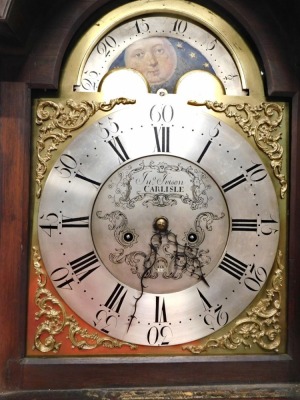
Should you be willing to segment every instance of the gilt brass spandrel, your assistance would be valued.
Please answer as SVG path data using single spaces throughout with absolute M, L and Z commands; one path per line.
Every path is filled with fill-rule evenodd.
M 35 122 L 38 127 L 38 136 L 36 141 L 37 157 L 36 177 L 37 191 L 36 196 L 40 197 L 42 188 L 42 184 L 48 169 L 48 163 L 52 158 L 52 154 L 57 150 L 60 145 L 65 143 L 68 139 L 73 137 L 73 132 L 78 130 L 87 124 L 91 117 L 92 117 L 100 111 L 106 113 L 110 111 L 116 106 L 122 104 L 134 104 L 135 100 L 123 98 L 118 98 L 107 102 L 102 102 L 88 101 L 84 100 L 78 103 L 72 99 L 66 100 L 65 104 L 51 100 L 40 100 L 36 107 L 36 117 Z
M 37 247 L 33 247 L 33 264 L 35 273 L 37 277 L 37 289 L 35 295 L 35 303 L 37 310 L 35 314 L 35 319 L 40 322 L 37 327 L 34 339 L 34 344 L 32 349 L 44 353 L 50 353 L 48 352 L 58 353 L 61 347 L 62 343 L 56 339 L 62 332 L 67 333 L 67 338 L 70 343 L 72 348 L 76 348 L 80 350 L 91 350 L 102 346 L 109 349 L 118 348 L 126 346 L 133 350 L 137 348 L 136 345 L 121 341 L 105 336 L 101 336 L 95 333 L 89 333 L 87 329 L 80 327 L 76 319 L 73 315 L 68 315 L 63 302 L 47 288 L 47 276 L 41 264 L 41 257 Z
M 256 105 L 251 105 L 248 103 L 233 104 L 235 103 L 222 103 L 214 101 L 196 102 L 198 101 L 189 101 L 188 104 L 195 106 L 203 106 L 218 113 L 223 113 L 229 119 L 233 119 L 236 125 L 238 125 L 248 137 L 253 137 L 256 145 L 269 159 L 274 174 L 281 186 L 280 195 L 283 200 L 287 191 L 287 180 L 283 172 L 283 166 L 284 148 L 280 142 L 282 137 L 281 124 L 283 120 L 284 106 L 277 103 L 268 103 L 264 102 Z
M 285 351 L 285 344 L 281 341 L 284 334 L 282 327 L 282 313 L 285 302 L 284 290 L 285 282 L 285 268 L 282 262 L 282 254 L 280 250 L 277 255 L 275 268 L 268 281 L 266 289 L 243 314 L 217 335 L 215 334 L 192 344 L 182 346 L 181 355 L 189 353 L 193 355 L 224 354 L 236 354 L 281 353 Z M 83 355 L 88 355 L 90 350 L 103 347 L 107 349 L 117 349 L 125 346 L 133 350 L 138 349 L 136 345 L 114 339 L 94 332 L 90 329 L 82 328 L 74 316 L 68 314 L 62 300 L 49 290 L 47 275 L 44 270 L 38 248 L 33 246 L 32 253 L 34 272 L 36 276 L 37 286 L 34 298 L 36 307 L 35 318 L 38 322 L 34 337 L 33 352 L 37 351 L 43 354 L 60 354 L 62 343 L 58 338 L 61 333 L 68 335 L 64 338 L 71 348 L 84 351 Z M 65 350 L 61 350 L 63 355 Z
M 40 197 L 42 183 L 47 171 L 47 164 L 51 160 L 53 151 L 54 151 L 69 138 L 73 137 L 73 132 L 83 127 L 89 120 L 93 116 L 100 110 L 104 112 L 110 111 L 118 104 L 134 104 L 135 100 L 121 98 L 107 103 L 96 103 L 83 100 L 82 102 L 78 103 L 71 99 L 67 100 L 65 105 L 51 100 L 40 101 L 37 106 L 36 111 L 36 125 L 38 126 L 37 151 L 37 166 L 36 170 L 37 196 Z M 233 119 L 235 124 L 239 126 L 246 135 L 253 138 L 257 147 L 269 158 L 271 167 L 276 178 L 279 182 L 281 187 L 280 194 L 281 198 L 284 198 L 287 190 L 287 180 L 283 172 L 283 167 L 284 149 L 280 142 L 282 138 L 281 124 L 283 119 L 284 106 L 276 103 L 262 103 L 255 105 L 244 103 L 237 104 L 208 101 L 203 102 L 189 101 L 189 105 L 199 106 L 203 106 L 218 113 L 222 113 L 229 119 Z
M 284 322 L 282 314 L 285 304 L 284 290 L 286 277 L 285 268 L 282 262 L 283 256 L 282 252 L 278 250 L 275 266 L 263 295 L 254 302 L 229 328 L 227 327 L 225 334 L 218 336 L 211 337 L 202 341 L 199 345 L 195 344 L 191 345 L 183 346 L 183 350 L 187 350 L 194 354 L 204 354 L 209 352 L 219 354 L 223 351 L 230 353 L 234 351 L 240 354 L 244 354 L 244 350 L 248 350 L 248 353 L 256 353 L 260 350 L 268 351 L 277 353 L 285 351 L 285 343 L 283 343 L 284 331 L 282 328 Z

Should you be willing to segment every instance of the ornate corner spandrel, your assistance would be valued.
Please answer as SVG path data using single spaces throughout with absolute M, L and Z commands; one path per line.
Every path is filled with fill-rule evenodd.
M 277 265 L 274 271 L 269 285 L 266 289 L 265 296 L 247 311 L 246 315 L 236 321 L 233 328 L 225 334 L 217 338 L 208 339 L 203 345 L 184 345 L 182 350 L 191 352 L 193 354 L 202 354 L 208 351 L 219 349 L 229 351 L 235 351 L 241 348 L 250 348 L 255 345 L 267 352 L 277 352 L 281 343 L 281 333 L 280 316 L 282 305 L 282 297 L 281 292 L 283 285 L 283 275 L 284 267 L 282 263 L 282 254 L 279 250 L 276 261 Z M 71 341 L 71 346 L 80 350 L 91 350 L 100 347 L 112 349 L 127 346 L 133 350 L 138 349 L 136 345 L 107 337 L 102 337 L 95 333 L 90 333 L 87 329 L 83 329 L 72 315 L 68 315 L 63 305 L 47 288 L 47 276 L 40 263 L 41 257 L 37 248 L 33 246 L 33 260 L 38 286 L 35 295 L 35 303 L 39 309 L 35 314 L 37 320 L 44 319 L 38 326 L 35 333 L 33 350 L 37 350 L 43 353 L 58 353 L 62 344 L 56 340 L 57 335 L 65 331 L 67 332 L 67 339 Z
M 254 106 L 248 103 L 236 104 L 226 104 L 219 102 L 208 101 L 202 102 L 192 101 L 188 101 L 188 104 L 194 106 L 204 106 L 208 109 L 219 113 L 223 113 L 229 118 L 233 118 L 235 122 L 243 131 L 249 137 L 253 137 L 257 147 L 267 155 L 271 162 L 270 164 L 273 170 L 275 177 L 278 179 L 281 186 L 280 194 L 282 199 L 284 198 L 287 190 L 287 181 L 284 174 L 282 174 L 283 152 L 283 148 L 279 142 L 283 133 L 278 131 L 283 118 L 284 107 L 276 103 L 269 103 L 263 102 Z
M 36 321 L 42 319 L 42 321 L 37 327 L 34 340 L 33 350 L 37 350 L 43 353 L 47 353 L 52 352 L 56 353 L 60 350 L 62 343 L 56 340 L 57 335 L 67 330 L 67 339 L 69 339 L 72 347 L 81 350 L 91 350 L 99 347 L 103 347 L 111 349 L 126 346 L 133 350 L 138 348 L 136 345 L 129 343 L 120 341 L 106 336 L 102 337 L 96 333 L 91 333 L 86 329 L 81 328 L 76 320 L 72 315 L 68 315 L 63 304 L 47 288 L 47 276 L 41 264 L 41 257 L 37 248 L 33 246 L 33 261 L 35 272 L 37 276 L 37 289 L 35 295 L 35 303 L 39 310 L 35 314 Z
M 36 125 L 39 126 L 39 133 L 36 144 L 37 152 L 36 182 L 37 186 L 36 196 L 39 198 L 42 190 L 42 182 L 47 171 L 47 164 L 52 157 L 52 152 L 57 150 L 58 146 L 72 136 L 72 132 L 83 127 L 87 123 L 89 119 L 99 111 L 108 112 L 112 110 L 117 105 L 133 104 L 137 101 L 125 98 L 118 98 L 107 102 L 83 101 L 77 104 L 73 99 L 68 99 L 64 105 L 50 100 L 40 101 L 37 106 L 36 113 Z
M 282 305 L 282 297 L 281 292 L 283 284 L 283 275 L 284 267 L 282 263 L 282 252 L 279 250 L 276 260 L 276 268 L 273 273 L 269 286 L 266 290 L 265 296 L 247 311 L 246 315 L 236 321 L 233 328 L 224 335 L 214 339 L 209 339 L 202 345 L 189 345 L 183 346 L 183 350 L 187 350 L 194 354 L 201 354 L 210 350 L 219 349 L 234 351 L 242 347 L 249 348 L 256 344 L 260 348 L 266 351 L 278 352 L 278 349 L 281 343 L 281 333 L 280 316 Z

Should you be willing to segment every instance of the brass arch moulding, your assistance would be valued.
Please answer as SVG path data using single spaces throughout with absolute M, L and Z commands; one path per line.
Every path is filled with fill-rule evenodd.
M 37 152 L 36 182 L 37 186 L 36 197 L 39 198 L 42 191 L 42 182 L 44 179 L 48 168 L 47 165 L 52 158 L 52 153 L 58 149 L 60 144 L 64 143 L 67 139 L 72 137 L 72 132 L 77 130 L 83 127 L 93 115 L 100 110 L 106 112 L 111 111 L 116 105 L 123 104 L 133 104 L 137 101 L 124 98 L 119 98 L 107 102 L 100 102 L 84 101 L 77 103 L 71 99 L 67 100 L 65 105 L 48 100 L 39 102 L 36 111 L 36 125 L 39 126 L 39 132 L 36 144 Z M 282 146 L 279 142 L 281 138 L 282 134 L 279 130 L 283 117 L 284 107 L 276 103 L 269 103 L 265 102 L 255 105 L 251 105 L 248 103 L 233 104 L 228 104 L 210 101 L 201 102 L 193 101 L 187 103 L 193 106 L 203 106 L 218 113 L 222 113 L 228 118 L 232 118 L 236 124 L 246 134 L 248 138 L 253 137 L 256 145 L 270 160 L 271 167 L 276 178 L 279 182 L 281 187 L 280 193 L 282 200 L 285 196 L 287 191 L 287 181 L 285 176 L 282 172 L 282 168 L 284 151 Z
M 264 351 L 277 353 L 281 343 L 281 332 L 280 317 L 282 306 L 282 295 L 284 267 L 282 263 L 282 252 L 278 251 L 275 268 L 265 292 L 264 296 L 238 319 L 234 323 L 234 327 L 224 334 L 216 338 L 202 339 L 200 345 L 183 345 L 181 350 L 197 355 L 216 350 L 236 351 L 241 348 L 251 349 L 254 344 Z M 66 331 L 68 339 L 71 343 L 72 348 L 85 351 L 103 347 L 110 349 L 120 348 L 125 346 L 132 350 L 137 350 L 138 346 L 127 342 L 123 342 L 106 336 L 103 337 L 80 326 L 74 315 L 68 315 L 64 306 L 60 300 L 47 289 L 47 275 L 41 264 L 41 257 L 37 247 L 32 247 L 34 272 L 37 276 L 37 287 L 34 299 L 38 310 L 35 314 L 35 319 L 41 321 L 37 327 L 32 348 L 44 354 L 49 352 L 56 353 L 60 351 L 62 343 L 56 340 L 57 335 Z
M 171 15 L 190 20 L 210 31 L 227 49 L 231 55 L 239 71 L 243 89 L 250 90 L 251 96 L 260 98 L 264 93 L 263 84 L 260 71 L 257 63 L 250 49 L 247 44 L 238 32 L 224 19 L 209 9 L 199 4 L 193 2 L 180 0 L 167 0 L 163 1 L 157 0 L 141 0 L 128 3 L 116 8 L 96 21 L 81 37 L 71 52 L 64 69 L 61 81 L 62 91 L 65 95 L 69 95 L 74 83 L 79 83 L 85 63 L 92 51 L 99 41 L 109 34 L 109 32 L 127 21 L 144 17 L 155 14 L 161 14 Z M 78 60 L 80 60 L 80 65 L 78 70 L 74 69 L 74 65 L 78 65 Z

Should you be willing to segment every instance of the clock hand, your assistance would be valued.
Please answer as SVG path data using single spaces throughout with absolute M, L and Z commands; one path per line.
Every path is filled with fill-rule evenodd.
M 174 260 L 175 269 L 171 274 L 171 276 L 176 279 L 176 274 L 178 270 L 181 270 L 181 274 L 177 278 L 181 277 L 183 273 L 188 272 L 192 276 L 197 276 L 199 280 L 203 280 L 206 285 L 209 286 L 204 274 L 202 273 L 202 269 L 203 263 L 200 262 L 201 251 L 199 251 L 199 247 L 191 247 L 186 244 L 182 245 L 177 241 L 177 235 L 176 235 L 170 231 L 167 234 L 167 239 L 170 247 L 172 244 L 175 248 L 173 254 L 166 251 Z
M 143 280 L 151 275 L 151 271 L 157 260 L 158 249 L 162 243 L 163 237 L 166 237 L 168 242 L 165 246 L 165 252 L 173 258 L 175 267 L 174 271 L 170 273 L 170 275 L 165 277 L 171 277 L 176 279 L 181 277 L 183 272 L 189 272 L 191 276 L 196 275 L 200 281 L 201 278 L 208 287 L 210 286 L 201 270 L 201 263 L 198 257 L 198 249 L 192 248 L 186 244 L 183 246 L 178 242 L 177 237 L 174 233 L 168 230 L 168 219 L 163 217 L 155 219 L 153 227 L 156 232 L 152 235 L 149 247 L 150 247 L 150 254 L 144 259 L 144 270 L 140 279 L 141 291 L 139 296 L 135 298 L 134 309 L 129 321 L 127 332 L 129 331 L 136 314 L 138 302 L 143 297 L 145 286 Z M 166 249 L 172 245 L 175 247 L 175 252 L 169 253 Z M 176 276 L 177 270 L 181 270 L 180 274 Z M 179 263 L 182 259 L 185 260 L 183 264 Z M 195 272 L 195 270 L 200 270 L 200 272 Z M 179 248 L 183 248 L 181 252 Z
M 153 245 L 152 240 L 155 235 L 153 235 L 151 239 L 150 246 L 151 252 L 150 250 L 150 255 L 145 259 L 144 263 L 144 267 L 151 260 L 151 256 L 154 254 L 154 258 L 152 262 L 150 262 L 150 265 L 146 267 L 146 268 L 141 276 L 140 282 L 141 286 L 141 292 L 139 296 L 135 298 L 134 310 L 131 316 L 130 317 L 129 324 L 127 330 L 128 333 L 134 318 L 136 318 L 135 315 L 137 310 L 137 306 L 138 302 L 142 297 L 144 293 L 144 289 L 147 287 L 144 284 L 144 279 L 151 270 L 155 264 L 156 262 L 157 252 L 157 248 Z
M 168 221 L 166 217 L 159 217 L 154 220 L 153 226 L 155 233 L 152 235 L 149 247 L 150 247 L 150 255 L 145 259 L 144 264 L 145 269 L 142 275 L 140 280 L 141 290 L 139 297 L 135 298 L 136 300 L 134 305 L 134 309 L 133 313 L 130 317 L 130 319 L 127 331 L 128 332 L 131 326 L 133 320 L 135 316 L 137 309 L 137 305 L 139 301 L 142 297 L 144 293 L 144 289 L 147 287 L 144 284 L 144 280 L 150 272 L 155 264 L 157 259 L 157 254 L 158 250 L 157 245 L 153 244 L 156 242 L 154 239 L 158 239 L 159 247 L 162 242 L 162 237 L 167 231 L 168 225 Z

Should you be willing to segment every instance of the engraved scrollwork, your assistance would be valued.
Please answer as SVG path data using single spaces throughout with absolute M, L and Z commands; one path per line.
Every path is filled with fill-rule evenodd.
M 100 219 L 104 220 L 108 220 L 112 223 L 107 228 L 114 231 L 114 236 L 116 240 L 121 246 L 126 247 L 131 247 L 137 242 L 138 236 L 133 229 L 128 228 L 128 218 L 121 212 L 117 210 L 112 212 L 108 214 L 102 215 L 101 211 L 96 211 L 96 216 Z
M 210 263 L 211 259 L 209 255 L 209 250 L 201 249 L 199 247 L 205 239 L 205 230 L 211 231 L 213 221 L 223 219 L 224 213 L 218 216 L 210 212 L 202 212 L 196 218 L 194 224 L 194 228 L 184 234 L 183 244 L 178 241 L 177 235 L 170 231 L 163 233 L 156 232 L 150 239 L 149 248 L 149 252 L 139 251 L 134 251 L 128 254 L 124 254 L 124 249 L 119 249 L 109 255 L 110 261 L 116 264 L 126 263 L 130 268 L 132 273 L 143 279 L 156 279 L 160 275 L 166 279 L 181 279 L 184 273 L 199 279 L 206 280 L 201 268 Z M 120 244 L 119 239 L 120 234 L 119 227 L 114 225 L 115 233 L 115 238 Z M 191 242 L 189 238 L 192 234 L 196 238 Z M 127 223 L 125 227 L 127 231 Z
M 68 138 L 72 137 L 72 132 L 84 126 L 89 119 L 97 112 L 101 110 L 105 112 L 111 111 L 116 105 L 123 104 L 134 104 L 136 101 L 124 98 L 117 98 L 107 103 L 105 102 L 84 101 L 77 103 L 71 99 L 67 100 L 65 105 L 48 100 L 40 101 L 36 110 L 36 125 L 39 126 L 39 135 L 37 139 L 37 158 L 38 160 L 36 169 L 37 197 L 40 198 L 42 187 L 42 181 L 47 171 L 47 163 L 52 157 L 52 152 L 56 150 L 61 143 L 65 142 Z
M 201 245 L 205 238 L 205 229 L 209 231 L 213 230 L 212 229 L 212 224 L 214 220 L 217 220 L 222 218 L 226 215 L 222 212 L 219 217 L 211 212 L 204 212 L 199 214 L 195 220 L 194 224 L 194 228 L 191 228 L 187 233 L 186 231 L 184 241 L 189 244 L 190 247 L 197 247 Z M 194 242 L 193 242 L 188 238 L 192 236 L 191 235 L 194 237 Z M 200 225 L 203 224 L 204 228 Z
M 206 175 L 194 169 L 190 166 L 186 168 L 181 165 L 172 165 L 165 162 L 156 163 L 152 160 L 149 164 L 141 163 L 136 169 L 129 166 L 119 173 L 117 183 L 111 183 L 111 188 L 114 193 L 110 197 L 116 206 L 130 209 L 135 207 L 136 203 L 143 201 L 143 205 L 147 207 L 151 205 L 158 207 L 163 207 L 176 205 L 178 201 L 188 205 L 193 210 L 204 208 L 208 207 L 209 199 L 207 192 L 210 187 L 205 181 Z M 189 193 L 183 193 L 184 184 L 190 183 Z M 141 188 L 138 192 L 133 190 L 133 182 Z M 171 193 L 165 193 L 168 189 Z
M 185 345 L 182 350 L 187 350 L 194 354 L 200 354 L 212 349 L 237 350 L 241 345 L 245 348 L 251 348 L 254 343 L 265 351 L 273 351 L 277 352 L 281 341 L 281 328 L 279 319 L 281 308 L 281 290 L 283 283 L 283 273 L 284 267 L 281 262 L 282 256 L 281 250 L 277 256 L 277 267 L 273 274 L 270 286 L 266 291 L 265 297 L 260 300 L 246 313 L 246 317 L 239 319 L 228 333 L 216 339 L 209 339 L 202 345 Z
M 51 352 L 58 352 L 62 344 L 56 340 L 56 336 L 61 333 L 66 329 L 68 330 L 68 337 L 73 347 L 82 350 L 90 350 L 101 346 L 108 348 L 119 348 L 123 346 L 127 346 L 132 349 L 137 349 L 136 345 L 107 337 L 100 336 L 96 333 L 89 333 L 87 329 L 81 328 L 75 318 L 71 315 L 67 315 L 66 311 L 62 303 L 46 288 L 47 282 L 47 276 L 40 263 L 41 258 L 36 247 L 33 247 L 33 260 L 35 272 L 38 277 L 37 281 L 38 287 L 35 294 L 35 303 L 39 309 L 36 313 L 36 320 L 44 319 L 37 327 L 35 336 L 33 349 L 44 353 Z
M 227 104 L 210 101 L 201 102 L 193 101 L 189 101 L 188 104 L 195 106 L 204 106 L 207 108 L 216 112 L 223 113 L 229 118 L 233 118 L 235 122 L 249 137 L 253 137 L 258 148 L 264 152 L 269 157 L 274 174 L 279 181 L 281 186 L 281 198 L 284 198 L 287 190 L 287 182 L 285 176 L 282 171 L 283 148 L 279 142 L 282 135 L 278 130 L 282 121 L 284 106 L 274 103 L 268 103 L 264 102 L 254 106 L 247 103 L 239 104 Z

